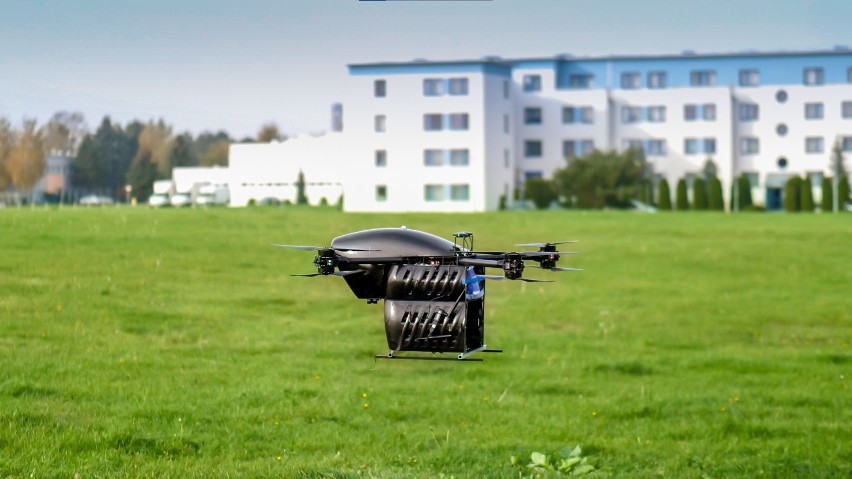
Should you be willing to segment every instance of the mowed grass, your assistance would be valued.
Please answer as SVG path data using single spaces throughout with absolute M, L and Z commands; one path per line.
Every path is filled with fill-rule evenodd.
M 59 210 L 0 209 L 0 477 L 321 477 L 436 478 L 519 477 L 509 464 L 510 456 L 580 444 L 589 462 L 610 477 L 851 477 L 852 461 L 852 216 L 759 214 L 642 214 L 583 212 L 506 212 L 470 215 L 372 215 L 292 208 L 177 210 L 67 208 Z M 341 278 L 294 278 L 288 274 L 313 272 L 311 253 L 272 248 L 273 243 L 325 245 L 335 236 L 364 228 L 404 225 L 448 237 L 456 230 L 473 231 L 477 249 L 504 249 L 521 242 L 577 239 L 580 256 L 564 258 L 561 264 L 584 268 L 585 272 L 556 274 L 528 269 L 527 276 L 557 280 L 553 283 L 488 282 L 486 344 L 506 350 L 479 363 L 373 360 L 373 354 L 386 352 L 382 307 L 355 300 Z

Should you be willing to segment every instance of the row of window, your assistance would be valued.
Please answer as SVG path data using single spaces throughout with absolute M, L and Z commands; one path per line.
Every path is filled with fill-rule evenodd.
M 424 96 L 440 96 L 444 95 L 461 96 L 468 95 L 468 79 L 463 77 L 458 78 L 428 78 L 423 80 L 423 92 Z M 377 98 L 383 98 L 387 96 L 387 81 L 384 79 L 376 79 L 373 83 L 373 95 Z
M 455 113 L 445 114 L 432 113 L 424 115 L 424 131 L 457 130 L 469 130 L 469 115 L 465 113 Z M 666 122 L 666 106 L 635 106 L 623 105 L 621 111 L 621 121 L 625 124 L 641 122 Z M 590 106 L 565 106 L 562 110 L 562 124 L 592 124 L 594 120 L 594 109 Z M 716 121 L 716 104 L 709 103 L 705 104 L 684 104 L 684 121 L 702 120 L 707 121 Z M 757 121 L 759 117 L 759 105 L 755 103 L 741 103 L 737 106 L 739 121 Z M 526 107 L 523 111 L 524 125 L 539 125 L 543 123 L 543 110 L 539 107 Z M 804 119 L 812 120 L 824 118 L 824 104 L 820 102 L 804 104 Z M 386 131 L 386 115 L 376 115 L 374 119 L 374 129 L 377 133 Z M 843 101 L 841 105 L 841 115 L 843 119 L 852 119 L 852 101 Z M 508 133 L 510 121 L 508 115 L 503 116 L 504 132 Z
M 593 124 L 594 120 L 594 109 L 590 106 L 566 106 L 562 108 L 562 124 Z M 538 107 L 526 107 L 524 110 L 524 123 L 528 125 L 538 125 L 543 123 L 543 115 L 542 108 Z
M 431 202 L 444 201 L 448 200 L 453 201 L 468 201 L 470 196 L 470 188 L 468 184 L 450 184 L 446 185 L 436 184 L 426 184 L 424 187 L 424 200 Z M 387 185 L 376 185 L 375 190 L 375 198 L 376 202 L 386 202 L 388 199 L 388 189 Z
M 622 149 L 634 148 L 643 150 L 649 156 L 663 156 L 667 154 L 667 145 L 665 139 L 648 139 L 644 140 L 630 139 L 623 139 L 622 144 Z M 716 138 L 684 138 L 684 151 L 687 155 L 710 154 L 716 154 Z M 568 158 L 585 155 L 591 153 L 595 147 L 592 139 L 583 139 L 581 140 L 563 140 L 562 145 L 563 157 Z M 739 152 L 743 155 L 755 155 L 760 153 L 760 142 L 758 137 L 744 137 L 739 139 Z M 805 138 L 804 152 L 810 154 L 820 154 L 825 152 L 825 142 L 823 137 L 814 136 Z M 525 140 L 524 145 L 524 157 L 529 158 L 539 158 L 543 156 L 543 142 L 539 140 Z M 841 137 L 841 147 L 844 152 L 852 152 L 852 136 Z
M 690 70 L 689 81 L 690 86 L 696 87 L 717 86 L 717 71 L 709 70 Z M 816 86 L 825 84 L 825 70 L 821 67 L 808 67 L 803 69 L 802 84 L 809 86 Z M 738 76 L 738 86 L 743 87 L 755 87 L 760 85 L 760 70 L 752 68 L 739 69 Z M 668 87 L 668 74 L 664 71 L 651 71 L 646 74 L 645 87 L 649 89 L 663 89 Z M 586 73 L 568 75 L 568 88 L 575 89 L 585 89 L 592 88 L 594 83 L 594 75 Z M 620 83 L 621 89 L 642 89 L 642 73 L 634 71 L 621 72 Z M 537 74 L 529 74 L 522 77 L 522 89 L 526 92 L 534 92 L 541 91 L 541 76 Z M 847 72 L 847 82 L 852 84 L 852 67 L 848 67 Z

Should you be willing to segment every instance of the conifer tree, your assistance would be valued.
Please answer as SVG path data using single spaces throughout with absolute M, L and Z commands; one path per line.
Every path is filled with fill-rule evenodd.
M 705 182 L 702 178 L 696 178 L 693 183 L 693 208 L 696 210 L 707 210 L 708 206 L 707 201 L 707 193 L 706 189 Z
M 659 182 L 658 201 L 660 210 L 670 211 L 672 207 L 671 195 L 669 185 L 666 179 L 664 178 Z
M 812 185 L 809 177 L 805 177 L 805 179 L 799 182 L 800 189 L 799 193 L 800 203 L 800 210 L 804 212 L 813 212 L 814 208 L 814 204 L 812 190 Z
M 689 210 L 690 208 L 687 191 L 687 187 L 685 179 L 682 178 L 678 180 L 676 188 L 676 210 L 682 211 Z

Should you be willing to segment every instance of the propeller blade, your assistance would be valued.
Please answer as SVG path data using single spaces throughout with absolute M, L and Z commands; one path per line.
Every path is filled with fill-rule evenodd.
M 518 278 L 517 280 L 523 281 L 526 282 L 554 282 L 551 280 L 543 280 L 527 278 Z
M 477 281 L 482 281 L 486 279 L 493 280 L 510 280 L 504 276 L 500 275 L 477 275 L 470 279 L 463 281 L 463 285 Z M 517 280 L 527 282 L 554 282 L 550 280 L 544 280 L 525 278 L 518 278 L 514 280 Z
M 577 243 L 579 240 L 563 240 L 565 241 L 549 242 L 538 242 L 518 244 L 515 246 L 536 247 L 543 247 L 551 245 L 555 245 L 573 243 Z
M 528 267 L 547 270 L 557 272 L 564 272 L 573 271 L 578 272 L 583 270 L 578 268 L 564 267 L 560 267 L 544 268 L 540 266 L 536 265 L 529 265 Z
M 580 254 L 579 252 L 563 251 L 542 252 L 540 251 L 530 251 L 526 252 L 518 253 L 525 257 L 532 257 L 547 256 L 555 254 L 561 255 L 565 255 Z
M 350 270 L 348 271 L 334 271 L 331 275 L 344 277 L 349 276 L 355 274 L 366 274 L 366 271 L 362 270 Z M 329 276 L 322 273 L 308 273 L 304 274 L 291 274 L 291 276 L 304 277 L 327 276 Z

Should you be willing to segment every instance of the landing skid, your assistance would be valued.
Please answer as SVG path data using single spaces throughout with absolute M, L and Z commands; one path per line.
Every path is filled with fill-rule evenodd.
M 488 349 L 484 344 L 482 347 L 464 352 L 459 354 L 454 358 L 448 357 L 424 356 L 407 356 L 395 355 L 400 351 L 390 351 L 384 355 L 375 355 L 374 359 L 413 360 L 449 361 L 464 361 L 481 362 L 484 360 L 480 358 L 470 358 L 471 355 L 479 352 L 486 353 L 502 353 L 503 351 L 499 349 Z M 443 354 L 439 352 L 435 352 L 431 354 Z

